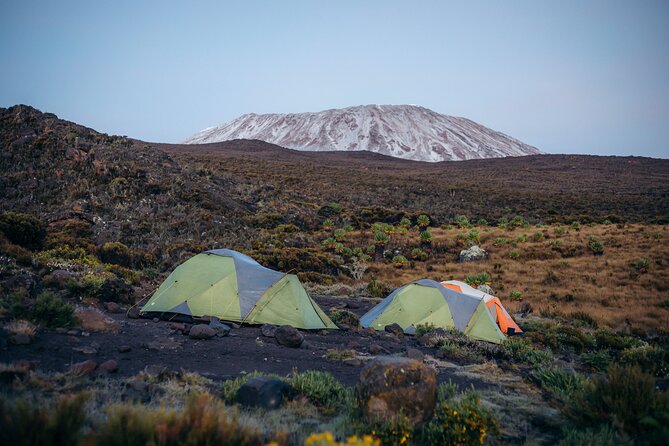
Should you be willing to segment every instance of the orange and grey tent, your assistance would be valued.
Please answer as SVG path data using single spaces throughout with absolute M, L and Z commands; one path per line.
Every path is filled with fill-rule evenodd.
M 454 280 L 440 282 L 442 285 L 457 292 L 483 299 L 488 309 L 503 333 L 508 335 L 521 333 L 523 332 L 515 322 L 497 297 L 491 295 L 472 287 L 466 283 Z

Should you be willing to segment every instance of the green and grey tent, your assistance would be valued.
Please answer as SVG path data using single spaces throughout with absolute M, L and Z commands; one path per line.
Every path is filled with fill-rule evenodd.
M 292 274 L 286 274 L 263 267 L 250 257 L 235 251 L 226 249 L 217 249 L 198 254 L 177 267 L 166 279 L 142 309 L 140 313 L 171 313 L 197 317 L 214 316 L 222 320 L 256 324 L 290 325 L 297 328 L 310 329 L 338 328 L 309 296 L 296 276 Z
M 446 329 L 453 328 L 464 333 L 469 338 L 496 343 L 501 343 L 506 339 L 489 312 L 483 299 L 460 293 L 445 287 L 433 280 L 422 279 L 403 286 L 395 290 L 381 302 L 360 318 L 360 322 L 362 327 L 371 327 L 378 330 L 383 330 L 385 326 L 395 323 L 399 324 L 406 333 L 415 333 L 415 329 L 418 325 L 429 324 Z

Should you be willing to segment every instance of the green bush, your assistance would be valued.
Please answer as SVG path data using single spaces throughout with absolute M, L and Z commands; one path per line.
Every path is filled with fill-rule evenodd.
M 384 232 L 379 231 L 374 234 L 374 243 L 376 246 L 383 247 L 389 242 L 389 236 Z
M 628 435 L 642 438 L 656 436 L 659 430 L 666 431 L 666 427 L 663 423 L 669 418 L 669 390 L 660 391 L 655 389 L 655 380 L 652 375 L 643 371 L 637 367 L 633 367 L 613 365 L 608 370 L 606 377 L 596 377 L 579 391 L 575 393 L 570 404 L 565 407 L 565 413 L 580 426 L 585 427 L 604 425 L 610 422 Z
M 441 445 L 484 445 L 489 435 L 496 435 L 499 431 L 499 425 L 492 412 L 482 405 L 476 392 L 468 391 L 458 402 L 452 399 L 438 402 L 433 417 L 425 427 L 425 435 L 426 443 L 420 444 Z
M 346 238 L 347 234 L 346 230 L 339 228 L 334 231 L 334 239 L 338 241 L 342 241 Z
M 531 238 L 533 242 L 540 242 L 544 240 L 545 238 L 543 233 L 541 232 L 536 232 L 532 234 Z
M 549 351 L 535 349 L 530 343 L 519 337 L 512 337 L 504 341 L 503 345 L 506 351 L 512 359 L 513 361 L 532 365 L 537 365 L 552 360 L 553 356 Z
M 454 219 L 454 224 L 458 226 L 460 229 L 464 229 L 464 228 L 468 229 L 472 227 L 472 226 L 469 220 L 466 216 L 462 215 L 457 215 Z
M 392 262 L 395 267 L 401 268 L 407 265 L 408 261 L 404 256 L 400 255 L 397 255 L 392 258 Z
M 588 352 L 580 355 L 579 360 L 585 367 L 592 371 L 599 372 L 607 370 L 613 361 L 613 358 L 609 350 L 601 350 L 599 351 Z
M 511 259 L 515 260 L 519 258 L 520 256 L 519 252 L 516 250 L 512 250 L 508 253 L 508 257 Z
M 522 294 L 520 291 L 516 290 L 512 290 L 509 294 L 510 299 L 514 301 L 522 301 Z
M 627 348 L 622 351 L 620 357 L 619 363 L 629 365 L 637 365 L 643 369 L 660 377 L 664 377 L 669 375 L 669 365 L 666 360 L 668 356 L 666 350 L 658 346 L 644 345 L 643 346 Z
M 640 274 L 645 273 L 648 271 L 649 265 L 649 260 L 646 258 L 639 258 L 635 263 L 635 268 Z
M 44 291 L 36 297 L 35 302 L 31 311 L 31 319 L 36 323 L 51 328 L 64 327 L 68 327 L 72 325 L 74 321 L 74 310 L 72 306 L 66 303 L 58 296 L 52 292 L 48 291 Z
M 424 244 L 428 244 L 431 243 L 432 239 L 433 238 L 431 233 L 427 230 L 423 230 L 425 231 L 421 231 L 419 236 L 420 240 L 420 242 Z
M 389 285 L 383 282 L 382 282 L 375 278 L 373 278 L 367 285 L 366 289 L 370 297 L 377 298 L 384 298 L 392 291 Z
M 299 394 L 304 396 L 315 405 L 321 409 L 323 413 L 330 414 L 334 414 L 345 405 L 351 403 L 352 393 L 350 388 L 346 387 L 337 381 L 330 373 L 312 370 L 308 370 L 304 372 L 294 374 L 288 381 L 292 388 Z
M 126 267 L 131 267 L 133 264 L 133 255 L 130 249 L 124 244 L 120 242 L 107 242 L 102 245 L 98 252 L 98 254 L 102 262 L 107 263 L 114 264 Z
M 473 244 L 477 245 L 480 244 L 480 236 L 479 231 L 475 229 L 471 229 L 467 235 L 465 239 L 471 243 L 469 244 Z
M 588 243 L 588 247 L 593 254 L 595 255 L 599 255 L 603 254 L 604 250 L 604 246 L 602 242 L 594 236 L 590 236 Z
M 444 357 L 451 360 L 464 362 L 467 363 L 481 363 L 485 361 L 485 357 L 467 347 L 467 345 L 463 345 L 449 340 L 444 340 L 441 344 L 439 348 Z
M 3 444 L 12 445 L 41 446 L 52 446 L 69 445 L 76 446 L 82 444 L 83 438 L 82 430 L 86 417 L 85 406 L 87 396 L 82 393 L 75 396 L 63 396 L 52 407 L 42 404 L 32 404 L 22 399 L 11 402 L 0 398 L 0 431 Z
M 46 267 L 54 269 L 88 269 L 101 267 L 98 258 L 88 254 L 83 248 L 74 248 L 66 245 L 55 248 L 37 253 L 34 257 L 34 261 L 41 267 Z
M 428 254 L 426 252 L 419 248 L 414 248 L 411 252 L 411 257 L 413 260 L 422 261 L 426 260 L 428 258 Z
M 575 221 L 571 223 L 571 228 L 577 231 L 580 231 L 581 226 L 580 222 L 576 221 Z
M 426 334 L 435 330 L 436 328 L 434 324 L 430 323 L 425 323 L 427 324 L 418 324 L 416 327 L 415 337 L 420 337 Z
M 45 225 L 36 217 L 32 215 L 12 212 L 5 212 L 0 215 L 0 231 L 13 243 L 29 249 L 38 249 L 42 244 L 46 235 Z
M 334 224 L 333 220 L 328 218 L 329 219 L 324 220 L 322 224 L 323 230 L 327 231 L 331 231 L 333 229 L 334 225 Z
M 430 224 L 430 219 L 427 215 L 423 214 L 422 214 L 417 217 L 417 225 L 421 228 L 427 228 Z
M 492 283 L 492 279 L 490 275 L 486 272 L 482 272 L 474 275 L 470 275 L 466 276 L 465 281 L 469 286 L 476 287 L 482 284 L 490 285 Z
M 559 225 L 554 228 L 554 234 L 557 236 L 563 236 L 566 232 L 565 228 L 561 225 Z
M 488 226 L 489 224 L 487 220 L 482 218 L 478 220 L 477 219 L 476 225 L 479 226 Z
M 99 298 L 103 287 L 108 278 L 108 277 L 103 274 L 87 274 L 78 280 L 70 279 L 66 284 L 67 289 L 74 297 L 88 297 Z
M 405 217 L 403 217 L 399 223 L 399 227 L 406 229 L 410 228 L 411 226 L 411 220 Z
M 500 246 L 508 243 L 508 241 L 506 238 L 502 237 L 498 237 L 494 240 L 493 245 L 496 246 Z
M 539 368 L 530 373 L 529 377 L 531 381 L 536 383 L 541 387 L 560 399 L 566 401 L 570 399 L 575 392 L 579 391 L 584 386 L 585 380 L 582 376 L 575 373 L 570 373 L 556 366 L 539 367 Z
M 359 316 L 351 311 L 344 309 L 338 309 L 332 308 L 330 311 L 330 318 L 336 325 L 345 324 L 351 327 L 355 327 L 359 326 Z
M 557 444 L 557 446 L 618 446 L 622 444 L 625 444 L 616 431 L 608 425 L 607 425 L 594 429 L 583 429 L 583 430 L 571 428 L 563 431 L 561 440 Z

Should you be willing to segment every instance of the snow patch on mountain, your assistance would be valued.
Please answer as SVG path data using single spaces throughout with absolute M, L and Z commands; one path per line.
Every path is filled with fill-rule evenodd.
M 423 107 L 411 105 L 367 105 L 309 113 L 283 114 L 245 114 L 225 124 L 205 129 L 186 140 L 186 144 L 212 143 L 237 139 L 257 139 L 292 149 L 311 151 L 357 151 L 364 150 L 406 159 L 431 162 L 530 155 L 542 153 L 538 149 L 465 118 L 443 115 Z

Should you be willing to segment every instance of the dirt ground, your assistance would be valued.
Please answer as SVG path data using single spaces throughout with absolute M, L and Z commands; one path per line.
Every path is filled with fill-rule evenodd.
M 120 325 L 120 333 L 84 332 L 77 330 L 76 334 L 60 333 L 54 330 L 42 330 L 30 345 L 7 345 L 0 353 L 0 362 L 31 361 L 37 369 L 48 372 L 64 372 L 71 364 L 91 359 L 99 363 L 113 358 L 119 365 L 117 376 L 122 377 L 134 375 L 148 367 L 195 372 L 215 380 L 223 380 L 254 371 L 287 375 L 293 371 L 316 370 L 327 371 L 345 385 L 355 385 L 367 358 L 375 356 L 369 353 L 369 348 L 374 345 L 386 350 L 390 354 L 404 354 L 410 347 L 420 350 L 427 355 L 435 354 L 434 349 L 422 348 L 412 336 L 397 337 L 387 333 L 369 333 L 364 330 L 334 331 L 304 331 L 305 343 L 301 348 L 290 348 L 278 345 L 275 339 L 263 336 L 259 326 L 244 326 L 232 329 L 228 335 L 207 340 L 194 340 L 171 328 L 170 322 L 127 318 L 125 314 L 106 314 Z M 326 312 L 330 307 L 347 302 L 351 311 L 362 314 L 375 304 L 374 300 L 353 298 L 344 300 L 330 297 L 314 297 Z M 326 360 L 323 355 L 330 349 L 355 349 L 361 359 L 346 362 Z M 486 383 L 478 379 L 452 375 L 444 368 L 438 375 L 439 382 L 450 379 L 463 386 L 488 387 Z

